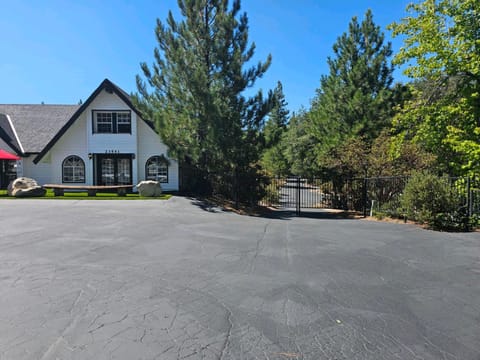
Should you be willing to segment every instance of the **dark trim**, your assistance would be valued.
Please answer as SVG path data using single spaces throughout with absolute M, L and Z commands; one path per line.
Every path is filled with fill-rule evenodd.
M 94 156 L 93 167 L 94 165 L 94 181 L 95 185 L 103 185 L 101 177 L 102 177 L 101 166 L 101 160 L 105 158 L 109 158 L 114 160 L 114 181 L 115 185 L 118 185 L 118 180 L 117 176 L 118 170 L 118 164 L 117 160 L 122 159 L 128 159 L 130 162 L 130 169 L 129 173 L 131 185 L 133 184 L 133 164 L 134 154 L 130 153 L 114 153 L 116 154 L 95 153 Z
M 62 183 L 86 183 L 86 171 L 85 162 L 80 156 L 76 155 L 67 155 L 62 162 Z M 84 180 L 82 181 L 65 181 L 64 178 L 64 164 L 67 159 L 71 158 L 72 157 L 76 157 L 81 160 L 81 161 L 83 165 L 84 175 Z
M 83 104 L 80 107 L 72 116 L 68 122 L 64 125 L 52 139 L 43 149 L 37 156 L 33 161 L 36 165 L 45 155 L 65 133 L 101 92 L 102 90 L 106 90 L 108 92 L 114 93 L 131 109 L 136 113 L 138 117 L 142 119 L 145 123 L 153 129 L 152 124 L 148 121 L 144 120 L 139 110 L 135 107 L 130 98 L 128 94 L 109 80 L 105 79 Z
M 145 163 L 145 179 L 147 179 L 147 175 L 148 171 L 147 170 L 147 166 L 150 160 L 157 157 L 160 159 L 160 163 L 164 163 L 166 165 L 167 171 L 166 181 L 158 181 L 161 183 L 168 183 L 169 181 L 169 166 L 170 164 L 168 159 L 162 154 L 163 155 L 154 155 L 148 158 L 146 162 Z

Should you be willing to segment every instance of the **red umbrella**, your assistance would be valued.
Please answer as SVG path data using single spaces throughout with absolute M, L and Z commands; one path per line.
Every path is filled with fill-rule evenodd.
M 22 159 L 18 156 L 10 153 L 2 149 L 0 149 L 0 160 L 19 160 Z

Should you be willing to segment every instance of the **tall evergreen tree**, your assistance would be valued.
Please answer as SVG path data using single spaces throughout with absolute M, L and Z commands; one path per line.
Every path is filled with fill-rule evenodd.
M 289 117 L 288 105 L 286 101 L 281 82 L 279 80 L 273 94 L 273 101 L 274 105 L 269 115 L 268 121 L 267 121 L 263 130 L 265 141 L 265 146 L 261 158 L 261 163 L 263 170 L 266 170 L 268 174 L 279 175 L 288 175 L 290 170 L 288 162 L 285 156 L 286 140 L 286 134 Z
M 265 140 L 266 144 L 265 143 L 266 148 L 272 148 L 280 142 L 282 134 L 284 133 L 287 127 L 289 111 L 287 108 L 288 104 L 286 101 L 285 96 L 283 92 L 283 88 L 282 84 L 279 80 L 273 93 L 274 105 L 270 113 L 264 129 Z
M 304 109 L 301 109 L 300 111 L 292 116 L 289 122 L 287 130 L 283 137 L 283 153 L 289 166 L 289 173 L 296 175 L 307 177 L 312 177 L 318 174 L 320 170 L 317 163 L 313 149 L 318 141 L 312 134 L 310 130 L 310 121 L 308 112 Z
M 348 32 L 341 35 L 333 46 L 334 57 L 328 57 L 329 74 L 321 77 L 320 87 L 312 104 L 311 114 L 313 129 L 320 141 L 327 139 L 326 144 L 322 143 L 328 149 L 341 141 L 346 137 L 361 136 L 368 141 L 373 140 L 389 122 L 391 114 L 391 106 L 392 92 L 391 88 L 393 68 L 388 58 L 392 55 L 391 44 L 384 42 L 384 35 L 379 26 L 374 25 L 372 11 L 368 10 L 363 21 L 359 24 L 357 18 L 353 17 L 350 23 Z
M 266 101 L 261 92 L 250 98 L 244 97 L 244 91 L 252 86 L 267 71 L 272 58 L 245 69 L 254 56 L 255 44 L 248 44 L 248 19 L 246 13 L 240 14 L 240 0 L 234 0 L 229 10 L 229 0 L 177 0 L 183 20 L 176 21 L 170 11 L 165 25 L 158 18 L 155 32 L 158 45 L 154 51 L 155 63 L 150 67 L 145 63 L 141 64 L 144 79 L 137 75 L 138 94 L 136 98 L 140 108 L 154 118 L 158 131 L 173 156 L 182 161 L 188 161 L 206 174 L 209 181 L 213 181 L 213 174 L 222 182 L 228 182 L 227 175 L 246 176 L 252 175 L 251 165 L 258 160 L 260 127 L 271 106 L 270 96 Z

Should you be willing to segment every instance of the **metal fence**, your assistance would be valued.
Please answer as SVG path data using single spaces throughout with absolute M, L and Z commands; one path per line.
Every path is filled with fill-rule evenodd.
M 395 177 L 386 177 L 339 179 L 335 181 L 326 181 L 317 177 L 309 179 L 297 177 L 277 178 L 279 177 L 270 178 L 265 188 L 265 194 L 259 204 L 265 206 L 288 209 L 294 209 L 299 212 L 303 209 L 337 209 L 360 212 L 367 215 L 374 211 L 383 212 L 393 216 L 399 207 L 400 197 L 410 177 L 404 176 Z M 451 185 L 457 194 L 460 202 L 459 206 L 465 209 L 467 216 L 480 215 L 480 177 L 453 178 L 447 178 Z
M 182 193 L 194 195 L 219 195 L 234 201 L 236 207 L 240 203 L 256 204 L 284 209 L 294 209 L 298 214 L 303 209 L 336 209 L 359 212 L 366 216 L 372 213 L 382 213 L 388 216 L 399 217 L 400 198 L 409 179 L 408 176 L 356 178 L 339 178 L 327 181 L 321 178 L 283 177 L 267 177 L 263 175 L 246 178 L 241 176 L 208 174 L 193 167 L 182 167 L 180 179 L 180 188 Z M 468 217 L 476 216 L 480 218 L 480 176 L 455 178 L 445 178 L 457 195 L 460 210 Z

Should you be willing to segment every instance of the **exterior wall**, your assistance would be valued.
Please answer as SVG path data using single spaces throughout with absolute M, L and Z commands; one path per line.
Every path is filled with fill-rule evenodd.
M 15 151 L 12 150 L 7 143 L 5 143 L 0 137 L 0 149 L 2 149 L 13 154 L 15 154 Z
M 46 156 L 46 161 L 35 164 L 32 162 L 36 155 L 31 155 L 23 158 L 17 164 L 17 176 L 23 176 L 27 177 L 32 178 L 37 181 L 39 185 L 47 184 L 52 182 L 52 167 Z
M 93 163 L 88 157 L 86 121 L 86 115 L 84 112 L 57 142 L 54 146 L 38 164 L 39 165 L 49 163 L 51 170 L 51 183 L 60 184 L 62 183 L 62 165 L 65 158 L 71 155 L 79 156 L 85 162 L 85 184 L 93 184 Z
M 138 162 L 138 168 L 139 180 L 145 180 L 145 168 L 146 162 L 151 156 L 162 155 L 162 153 L 167 159 L 167 147 L 161 140 L 158 134 L 154 131 L 143 121 L 138 121 L 138 152 L 137 156 Z M 177 160 L 169 159 L 170 163 L 168 171 L 168 183 L 162 183 L 162 189 L 169 191 L 179 191 L 178 173 L 179 173 Z

